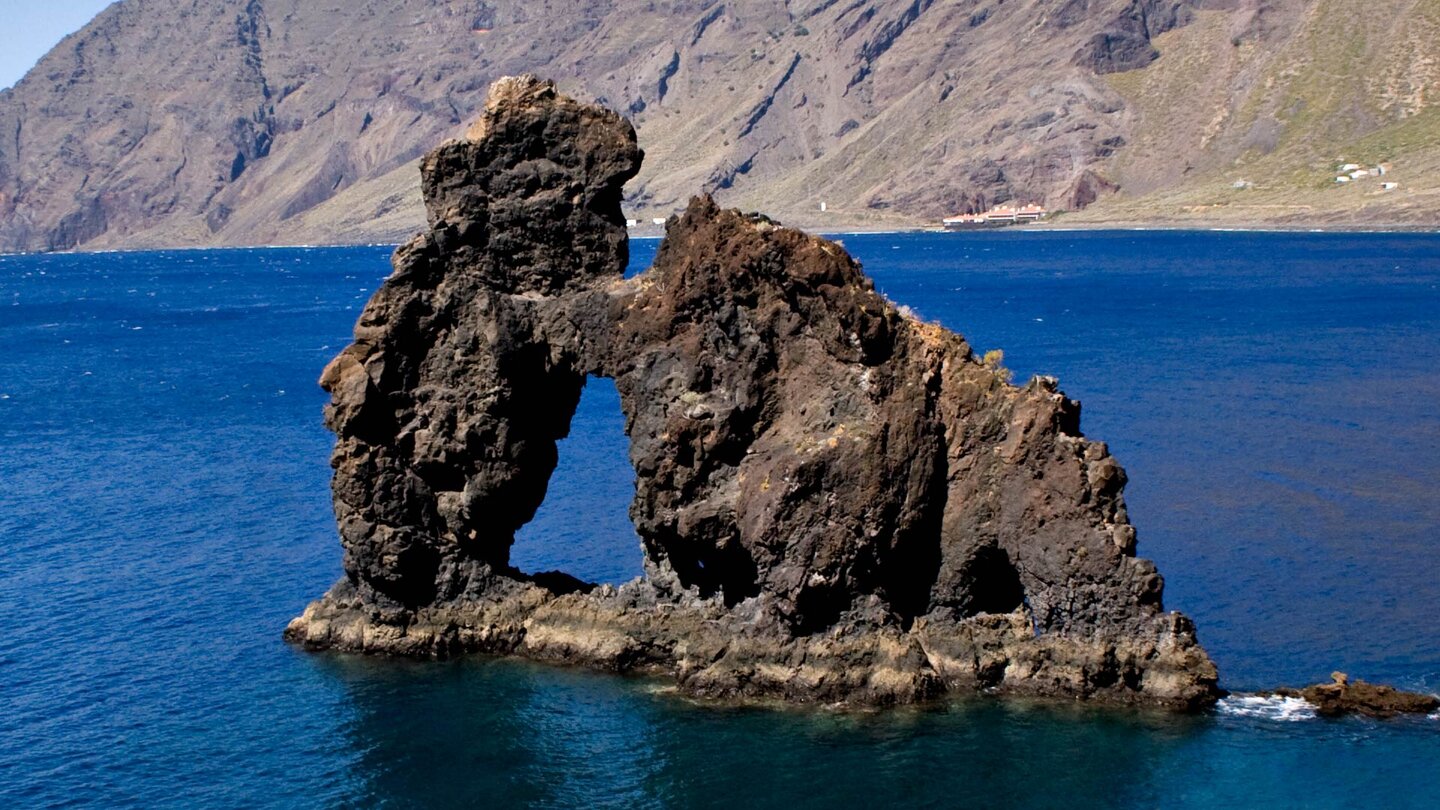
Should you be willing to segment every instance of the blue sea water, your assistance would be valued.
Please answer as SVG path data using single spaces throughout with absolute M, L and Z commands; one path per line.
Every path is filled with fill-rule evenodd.
M 1294 706 L 1232 704 L 1192 717 L 976 700 L 882 714 L 723 708 L 680 700 L 651 682 L 493 659 L 427 663 L 303 653 L 280 642 L 280 629 L 340 575 L 317 376 L 388 269 L 386 248 L 232 250 L 0 258 L 0 807 L 576 807 L 976 806 L 981 807 L 1435 807 L 1440 800 L 1440 719 L 1320 721 Z M 1232 690 L 1323 680 L 1332 669 L 1423 690 L 1440 687 L 1440 236 L 1119 232 L 872 235 L 842 237 L 889 297 L 965 334 L 979 351 L 1001 347 L 1018 377 L 1052 373 L 1083 406 L 1086 434 L 1107 441 L 1132 478 L 1127 495 L 1142 551 L 1167 575 L 1167 605 L 1190 613 Z M 545 506 L 517 542 L 515 557 L 528 570 L 560 568 L 591 579 L 620 582 L 639 573 L 639 549 L 625 512 L 632 485 L 614 387 L 599 380 L 588 386 Z M 634 243 L 634 268 L 648 263 L 656 243 Z

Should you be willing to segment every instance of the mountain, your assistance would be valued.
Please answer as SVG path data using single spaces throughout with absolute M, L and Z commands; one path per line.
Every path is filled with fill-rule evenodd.
M 1229 14 L 1200 12 L 1188 27 L 1159 35 L 1153 42 L 1163 56 L 1144 69 L 1104 77 L 1123 98 L 1132 121 L 1125 129 L 1129 144 L 1096 169 L 1121 187 L 1122 193 L 1070 220 L 1095 222 L 1317 225 L 1440 225 L 1440 2 L 1429 0 L 1322 0 L 1318 2 L 1263 2 Z M 1387 176 L 1337 184 L 1338 168 L 1351 162 L 1367 168 L 1388 163 Z
M 498 76 L 531 72 L 555 79 L 571 95 L 601 101 L 632 118 L 648 158 L 628 190 L 626 213 L 643 221 L 671 215 L 697 191 L 810 228 L 909 225 L 1007 200 L 1040 201 L 1078 221 L 1212 217 L 1233 202 L 1245 217 L 1433 221 L 1440 208 L 1425 178 L 1440 177 L 1436 116 L 1436 0 L 922 0 L 639 0 L 518 2 L 459 0 L 121 0 L 55 48 L 16 87 L 0 92 L 0 250 L 397 240 L 420 225 L 417 159 L 442 139 L 459 136 L 480 111 L 485 89 Z M 1379 184 L 1335 189 L 1332 164 L 1353 154 L 1355 161 L 1388 160 L 1410 176 L 1396 193 L 1368 198 Z M 1317 208 L 1267 208 L 1310 197 L 1331 199 Z

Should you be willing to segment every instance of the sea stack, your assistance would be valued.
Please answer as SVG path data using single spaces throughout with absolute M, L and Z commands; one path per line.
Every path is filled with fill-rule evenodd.
M 692 695 L 853 704 L 909 703 L 949 693 L 1040 695 L 1194 709 L 1217 699 L 1217 673 L 1186 616 L 1162 610 L 1163 580 L 1151 562 L 1138 558 L 1122 495 L 1126 476 L 1104 445 L 1081 436 L 1079 407 L 1045 377 L 1014 386 L 1004 369 L 978 359 L 962 337 L 890 304 L 838 244 L 697 198 L 670 223 L 652 269 L 629 280 L 622 190 L 643 159 L 632 127 L 618 114 L 564 97 L 550 83 L 527 77 L 501 79 L 468 137 L 432 151 L 421 167 L 429 228 L 395 252 L 394 270 L 359 317 L 354 341 L 325 370 L 320 383 L 333 395 L 325 420 L 336 435 L 333 489 L 346 575 L 287 628 L 286 637 L 309 647 L 424 656 L 484 652 L 664 676 Z M 643 544 L 646 576 L 619 587 L 591 586 L 559 572 L 527 576 L 508 562 L 514 533 L 537 512 L 587 376 L 613 378 L 621 395 L 637 482 L 631 514 Z

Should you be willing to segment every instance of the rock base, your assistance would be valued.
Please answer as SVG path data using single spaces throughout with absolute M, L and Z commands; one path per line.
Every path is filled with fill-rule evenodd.
M 720 600 L 695 597 L 676 603 L 639 579 L 618 588 L 604 585 L 588 593 L 557 594 L 532 583 L 520 582 L 480 599 L 418 609 L 385 611 L 359 599 L 353 587 L 344 580 L 289 624 L 284 637 L 307 648 L 437 658 L 473 653 L 508 655 L 611 672 L 645 674 L 673 679 L 683 694 L 710 699 L 778 699 L 798 703 L 874 706 L 913 704 L 947 695 L 989 694 L 1080 699 L 1107 704 L 1157 706 L 1184 711 L 1206 707 L 1216 700 L 1216 669 L 1195 642 L 1193 625 L 1178 612 L 1156 617 L 1147 635 L 1107 639 L 1036 636 L 1030 614 L 1023 608 L 1007 614 L 984 614 L 959 621 L 919 619 L 910 629 L 850 623 L 813 636 L 787 637 L 756 599 L 729 609 Z

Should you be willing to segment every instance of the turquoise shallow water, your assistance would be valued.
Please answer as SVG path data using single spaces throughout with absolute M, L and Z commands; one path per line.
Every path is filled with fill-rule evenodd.
M 301 653 L 278 641 L 281 627 L 340 574 L 327 488 L 329 437 L 320 425 L 319 368 L 344 345 L 360 306 L 388 270 L 385 248 L 168 252 L 0 259 L 0 806 L 556 806 L 673 807 L 903 805 L 1007 807 L 1431 807 L 1440 795 L 1440 719 L 1321 721 L 1273 705 L 1186 717 L 975 701 L 882 715 L 728 709 L 691 704 L 642 681 L 502 661 L 400 662 Z M 1107 441 L 1131 475 L 1128 497 L 1144 553 L 1167 575 L 1167 604 L 1192 614 L 1230 689 L 1321 680 L 1334 668 L 1415 688 L 1440 688 L 1440 237 L 1415 235 L 1139 233 L 987 234 L 842 237 L 890 297 L 966 334 L 979 351 L 1001 346 L 1017 376 L 1051 372 L 1085 407 L 1085 432 Z M 617 582 L 639 573 L 639 552 L 624 512 L 631 485 L 614 387 L 599 381 L 588 387 L 545 506 L 515 547 L 520 564 Z M 655 243 L 636 243 L 635 267 L 648 263 Z

